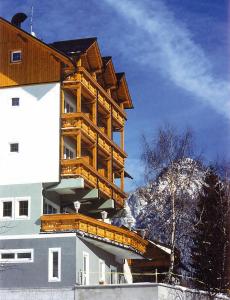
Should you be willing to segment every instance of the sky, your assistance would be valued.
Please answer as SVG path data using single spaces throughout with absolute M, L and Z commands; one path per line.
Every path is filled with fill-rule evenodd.
M 103 56 L 112 56 L 116 71 L 120 72 L 125 71 L 135 109 L 127 111 L 128 115 L 125 140 L 126 151 L 129 155 L 126 165 L 127 170 L 135 179 L 127 181 L 126 186 L 127 191 L 133 190 L 144 182 L 143 165 L 140 160 L 141 150 L 141 138 L 144 133 L 150 141 L 155 135 L 160 127 L 169 124 L 180 132 L 190 127 L 194 133 L 197 152 L 202 153 L 207 162 L 222 158 L 230 159 L 230 113 L 229 42 L 229 22 L 230 4 L 229 0 L 110 0 L 0 0 L 0 16 L 10 21 L 12 16 L 19 11 L 30 15 L 32 5 L 34 7 L 33 30 L 39 38 L 48 43 L 54 41 L 96 36 Z M 23 29 L 29 30 L 29 19 L 23 23 Z

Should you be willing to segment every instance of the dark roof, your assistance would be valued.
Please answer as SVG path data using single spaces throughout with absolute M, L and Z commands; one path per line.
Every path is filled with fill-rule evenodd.
M 78 39 L 74 40 L 59 41 L 49 44 L 49 45 L 58 50 L 66 54 L 66 55 L 81 54 L 85 52 L 97 39 L 96 37 L 93 37 L 91 38 Z
M 125 74 L 126 73 L 122 72 L 120 73 L 116 73 L 117 80 L 120 81 Z
M 113 58 L 110 56 L 104 56 L 106 57 L 102 57 L 103 62 L 106 64 Z

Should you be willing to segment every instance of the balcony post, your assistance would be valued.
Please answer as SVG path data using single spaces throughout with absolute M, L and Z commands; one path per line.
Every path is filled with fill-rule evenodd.
M 120 187 L 123 192 L 124 190 L 124 169 L 122 169 L 121 174 L 121 186 Z
M 97 169 L 97 142 L 96 142 L 93 148 L 93 165 L 94 169 L 98 170 Z
M 108 114 L 107 123 L 107 134 L 110 139 L 111 139 L 112 135 L 112 119 L 111 110 L 110 108 L 110 113 Z
M 79 158 L 81 157 L 81 133 L 79 132 L 77 133 L 76 146 L 76 157 Z
M 81 112 L 81 101 L 82 103 L 81 96 L 81 85 L 77 88 L 76 97 L 76 110 L 77 112 Z
M 63 134 L 61 134 L 60 145 L 60 159 L 63 159 L 64 157 L 64 138 Z
M 65 90 L 61 89 L 61 114 L 65 112 L 65 96 L 64 91 Z
M 122 127 L 120 133 L 120 146 L 123 151 L 124 151 L 124 127 Z
M 113 182 L 112 181 L 112 156 L 111 154 L 107 161 L 107 165 L 108 177 L 109 181 Z
M 97 125 L 97 117 L 98 103 L 98 92 L 97 90 L 97 95 L 93 103 L 92 102 L 92 107 L 93 121 L 94 125 L 98 126 Z

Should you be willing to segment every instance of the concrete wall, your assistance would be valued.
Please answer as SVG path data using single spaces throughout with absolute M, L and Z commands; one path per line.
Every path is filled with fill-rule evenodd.
M 14 239 L 0 240 L 0 249 L 34 249 L 34 261 L 27 263 L 7 263 L 2 267 L 4 271 L 0 273 L 0 286 L 8 288 L 26 288 L 47 287 L 51 288 L 70 287 L 74 286 L 76 282 L 76 273 L 75 269 L 76 261 L 76 235 L 72 234 L 61 234 L 57 237 L 54 235 L 38 235 L 31 238 L 26 238 Z M 61 248 L 61 282 L 48 282 L 48 258 L 49 248 Z
M 75 291 L 73 288 L 51 289 L 42 289 L 14 290 L 0 289 L 0 299 L 3 300 L 58 300 L 62 299 L 69 300 L 117 300 L 178 300 L 208 300 L 208 297 L 196 294 L 196 293 L 190 290 L 185 290 L 179 287 L 173 288 L 166 285 L 160 284 L 134 284 L 132 285 L 122 285 L 100 286 L 76 287 Z M 215 299 L 230 299 L 223 296 L 221 297 L 216 297 Z
M 29 210 L 30 210 L 28 219 L 22 219 L 18 220 L 16 217 L 16 205 L 13 205 L 13 216 L 11 220 L 5 220 L 0 218 L 0 238 L 5 235 L 29 234 L 36 233 L 40 233 L 40 216 L 43 214 L 42 209 L 43 209 L 42 184 L 39 183 L 35 184 L 26 184 L 4 185 L 0 185 L 0 200 L 3 198 L 9 198 L 13 203 L 17 201 L 17 197 L 30 197 L 30 203 Z
M 0 126 L 1 130 L 0 149 L 0 185 L 26 183 L 49 182 L 57 182 L 59 179 L 59 154 L 60 132 L 60 83 L 52 83 L 48 84 L 43 84 L 4 88 L 0 90 Z M 19 152 L 10 152 L 10 143 L 19 143 Z M 12 98 L 19 98 L 20 103 L 19 106 L 12 106 Z
M 110 283 L 110 273 L 111 269 L 115 269 L 116 268 L 118 272 L 123 272 L 122 269 L 123 261 L 117 261 L 115 256 L 79 238 L 78 240 L 77 238 L 77 248 L 76 246 L 77 251 L 76 256 L 77 256 L 76 265 L 76 269 L 78 273 L 82 270 L 83 264 L 83 251 L 88 253 L 89 255 L 89 269 L 90 273 L 89 276 L 89 280 L 90 284 L 99 284 L 99 259 L 103 260 L 105 263 L 105 281 L 106 283 Z M 77 275 L 77 283 L 80 283 L 79 279 L 79 275 Z
M 4 265 L 0 266 L 4 271 L 0 273 L 0 287 L 15 288 L 23 288 L 47 287 L 51 288 L 72 287 L 76 284 L 82 284 L 81 275 L 83 268 L 83 252 L 87 252 L 89 256 L 89 284 L 99 284 L 99 259 L 103 260 L 105 263 L 105 270 L 106 274 L 105 279 L 105 283 L 110 283 L 110 270 L 116 268 L 117 272 L 121 272 L 122 265 L 123 261 L 117 261 L 115 256 L 85 241 L 78 237 L 73 233 L 64 233 L 62 234 L 46 234 L 11 236 L 0 237 L 0 249 L 33 249 L 34 257 L 32 262 L 5 263 Z M 61 248 L 61 282 L 48 282 L 48 258 L 49 248 Z

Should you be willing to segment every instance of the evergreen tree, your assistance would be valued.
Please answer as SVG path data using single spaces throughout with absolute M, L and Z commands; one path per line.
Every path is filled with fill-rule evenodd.
M 224 290 L 226 282 L 225 273 L 225 249 L 227 241 L 227 238 L 225 230 L 226 216 L 226 198 L 224 194 L 223 183 L 221 182 L 213 169 L 212 169 L 207 173 L 202 195 L 200 195 L 197 212 L 197 214 L 196 237 L 194 241 L 193 258 L 194 277 L 196 277 L 195 286 L 200 289 L 207 290 L 210 295 Z

